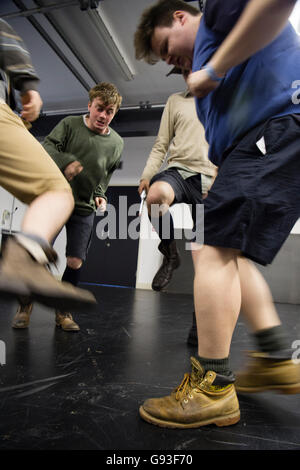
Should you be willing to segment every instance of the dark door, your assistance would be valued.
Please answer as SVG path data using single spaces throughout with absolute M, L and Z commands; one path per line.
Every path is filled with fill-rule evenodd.
M 138 206 L 139 208 L 140 198 L 136 187 L 112 186 L 107 190 L 108 203 L 111 209 L 102 216 L 96 214 L 94 225 L 93 235 L 87 259 L 83 267 L 81 278 L 81 283 L 93 283 L 97 284 L 130 287 L 135 287 L 139 239 L 138 235 L 139 229 Z

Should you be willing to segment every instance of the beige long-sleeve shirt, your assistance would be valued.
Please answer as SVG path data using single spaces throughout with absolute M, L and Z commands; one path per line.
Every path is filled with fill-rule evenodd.
M 154 145 L 148 158 L 147 162 L 140 179 L 150 180 L 159 170 L 167 157 L 167 168 L 174 167 L 178 168 L 183 177 L 191 176 L 191 174 L 199 173 L 214 177 L 216 173 L 216 167 L 208 160 L 208 145 L 205 138 L 204 129 L 197 117 L 194 98 L 186 92 L 172 94 L 167 101 L 165 108 L 162 115 L 159 131 Z

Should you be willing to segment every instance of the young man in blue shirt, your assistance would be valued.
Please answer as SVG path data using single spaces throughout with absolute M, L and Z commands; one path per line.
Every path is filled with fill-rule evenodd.
M 264 265 L 272 262 L 300 215 L 300 198 L 298 189 L 300 181 L 299 139 L 300 135 L 300 111 L 293 99 L 293 83 L 300 75 L 300 41 L 293 28 L 285 23 L 296 1 L 266 0 L 262 6 L 257 0 L 207 1 L 202 14 L 190 5 L 180 0 L 161 0 L 144 12 L 135 36 L 136 57 L 152 63 L 160 59 L 178 67 L 193 69 L 187 83 L 195 97 L 198 116 L 205 128 L 211 160 L 219 169 L 214 185 L 205 201 L 204 244 L 197 257 L 194 294 L 198 334 L 198 358 L 192 358 L 192 374 L 186 374 L 182 383 L 170 396 L 146 401 L 140 408 L 140 415 L 149 422 L 167 427 L 194 427 L 214 423 L 220 426 L 234 424 L 241 418 L 229 361 L 229 355 L 232 335 L 241 309 L 253 330 L 259 352 L 253 355 L 251 369 L 238 376 L 236 387 L 239 391 L 252 392 L 273 389 L 286 393 L 300 393 L 300 367 L 291 360 L 291 351 L 266 283 L 250 259 Z

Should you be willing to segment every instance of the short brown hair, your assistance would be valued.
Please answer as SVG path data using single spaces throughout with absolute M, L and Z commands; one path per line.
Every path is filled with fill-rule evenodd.
M 156 63 L 158 59 L 153 53 L 151 43 L 152 38 L 155 28 L 159 26 L 171 26 L 173 22 L 173 13 L 178 10 L 186 11 L 195 16 L 199 15 L 199 10 L 183 1 L 184 0 L 159 0 L 158 2 L 145 10 L 144 11 L 134 37 L 134 42 L 136 57 L 139 60 L 144 59 L 147 63 L 152 64 Z
M 120 108 L 122 101 L 122 97 L 119 92 L 116 86 L 111 83 L 102 82 L 91 88 L 89 92 L 89 99 L 91 103 L 95 98 L 100 98 L 103 102 L 105 106 L 111 105 L 116 105 L 116 111 Z

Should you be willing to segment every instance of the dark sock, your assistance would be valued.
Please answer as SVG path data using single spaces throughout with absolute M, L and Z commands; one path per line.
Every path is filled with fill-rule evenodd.
M 159 217 L 152 217 L 148 214 L 149 219 L 153 226 L 159 237 L 164 243 L 164 244 L 168 244 L 172 242 L 174 239 L 174 228 L 173 219 L 170 212 L 168 210 L 163 216 Z
M 68 282 L 75 286 L 77 286 L 79 282 L 82 268 L 77 269 L 73 269 L 68 266 L 66 266 L 65 270 L 62 277 L 62 281 Z
M 253 335 L 257 343 L 259 351 L 264 352 L 270 352 L 277 351 L 286 350 L 290 348 L 287 337 L 283 329 L 282 325 L 280 325 L 267 329 L 261 330 L 257 332 Z
M 221 359 L 204 358 L 202 357 L 197 356 L 198 359 L 202 367 L 204 368 L 205 372 L 211 370 L 217 373 L 218 374 L 228 376 L 232 375 L 232 372 L 230 368 L 229 361 L 229 357 Z
M 193 311 L 192 316 L 192 327 L 193 329 L 197 329 L 196 316 L 195 311 Z

